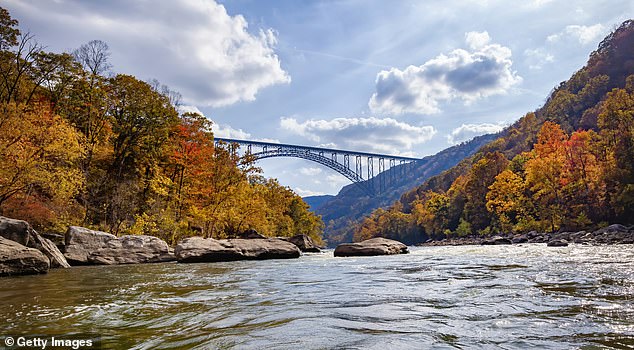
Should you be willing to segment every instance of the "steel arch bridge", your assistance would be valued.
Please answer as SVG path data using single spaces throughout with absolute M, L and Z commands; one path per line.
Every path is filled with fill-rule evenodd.
M 386 177 L 380 177 L 382 181 L 375 184 L 376 181 L 368 181 L 378 179 L 380 174 L 390 169 L 392 180 L 397 175 L 395 170 L 399 167 L 401 174 L 405 171 L 405 166 L 421 159 L 418 158 L 395 156 L 375 153 L 359 152 L 327 148 L 305 146 L 257 141 L 243 140 L 227 138 L 215 138 L 214 143 L 219 144 L 227 144 L 234 153 L 238 145 L 246 154 L 250 154 L 256 160 L 277 157 L 294 157 L 312 161 L 327 167 L 341 174 L 363 189 L 368 195 L 374 195 L 381 192 L 385 187 Z M 377 172 L 375 174 L 375 158 L 378 166 Z M 350 165 L 354 163 L 354 168 Z

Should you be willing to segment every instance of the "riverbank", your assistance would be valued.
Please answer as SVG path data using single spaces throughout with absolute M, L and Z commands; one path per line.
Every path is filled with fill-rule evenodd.
M 44 274 L 53 268 L 68 268 L 72 266 L 93 265 L 116 265 L 139 264 L 176 261 L 182 263 L 299 258 L 302 252 L 320 252 L 319 248 L 311 238 L 301 234 L 290 237 L 265 237 L 253 230 L 248 230 L 235 239 L 217 239 L 198 237 L 189 237 L 182 240 L 173 248 L 160 238 L 146 235 L 127 235 L 118 237 L 108 233 L 71 225 L 64 235 L 41 235 L 26 221 L 0 216 L 0 276 Z M 44 236 L 52 237 L 54 242 Z
M 547 233 L 540 233 L 536 231 L 532 231 L 525 234 L 501 234 L 493 236 L 477 236 L 455 237 L 447 238 L 440 240 L 430 240 L 418 246 L 450 246 L 473 245 L 497 245 L 531 243 L 545 243 L 549 246 L 566 246 L 571 243 L 587 245 L 603 245 L 626 244 L 634 244 L 634 226 L 626 226 L 618 224 L 614 224 L 603 228 L 592 231 L 563 232 Z

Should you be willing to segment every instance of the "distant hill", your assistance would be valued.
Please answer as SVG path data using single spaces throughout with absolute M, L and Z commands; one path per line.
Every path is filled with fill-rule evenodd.
M 303 197 L 304 202 L 306 202 L 309 206 L 311 211 L 315 212 L 318 209 L 326 202 L 335 196 L 331 195 L 320 195 L 318 196 L 311 196 Z
M 470 141 L 451 147 L 431 156 L 426 157 L 411 165 L 399 165 L 393 169 L 398 175 L 395 180 L 386 172 L 378 175 L 374 180 L 386 183 L 386 190 L 375 197 L 371 197 L 356 185 L 352 184 L 346 186 L 335 196 L 328 199 L 314 210 L 318 215 L 322 215 L 322 219 L 326 225 L 324 237 L 330 247 L 342 242 L 348 242 L 352 240 L 352 230 L 357 222 L 375 209 L 392 205 L 406 191 L 420 184 L 430 177 L 437 175 L 455 165 L 466 157 L 470 156 L 484 145 L 497 138 L 496 133 L 477 137 Z M 400 167 L 405 167 L 402 173 Z

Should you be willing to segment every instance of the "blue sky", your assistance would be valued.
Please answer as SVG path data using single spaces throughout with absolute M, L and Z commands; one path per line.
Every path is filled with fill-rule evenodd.
M 214 121 L 217 135 L 423 157 L 480 134 L 495 131 L 542 105 L 552 88 L 579 69 L 604 36 L 626 19 L 634 17 L 634 2 L 629 0 L 591 1 L 528 0 L 519 2 L 485 0 L 471 1 L 342 0 L 338 1 L 187 0 L 159 1 L 0 0 L 1 6 L 8 8 L 23 30 L 28 30 L 51 51 L 70 51 L 95 38 L 109 43 L 113 73 L 130 73 L 144 80 L 156 79 L 181 93 L 188 110 L 198 110 Z M 260 162 L 266 176 L 275 177 L 301 194 L 335 194 L 348 180 L 314 163 L 293 159 L 267 159 Z

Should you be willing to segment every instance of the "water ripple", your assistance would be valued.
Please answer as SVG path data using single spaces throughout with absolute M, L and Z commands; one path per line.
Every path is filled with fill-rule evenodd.
M 70 332 L 101 334 L 105 348 L 162 349 L 188 348 L 293 349 L 300 347 L 307 349 L 406 349 L 435 348 L 456 349 L 487 348 L 513 349 L 529 348 L 634 348 L 634 248 L 630 245 L 595 247 L 573 245 L 559 249 L 550 249 L 541 244 L 515 246 L 428 247 L 412 249 L 412 254 L 386 257 L 334 258 L 331 251 L 324 254 L 311 254 L 295 260 L 253 261 L 206 264 L 158 264 L 78 268 L 51 271 L 48 275 L 6 278 L 0 289 L 2 327 L 7 334 L 64 334 Z

